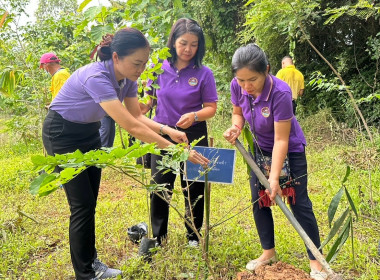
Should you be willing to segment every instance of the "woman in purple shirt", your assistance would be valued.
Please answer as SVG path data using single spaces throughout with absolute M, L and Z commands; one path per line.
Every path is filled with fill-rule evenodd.
M 239 136 L 246 120 L 249 124 L 255 141 L 255 154 L 261 153 L 272 158 L 269 176 L 269 181 L 272 192 L 267 194 L 272 202 L 277 194 L 283 195 L 279 181 L 280 175 L 285 159 L 288 155 L 291 176 L 295 179 L 294 184 L 295 196 L 289 198 L 291 209 L 298 221 L 317 247 L 321 246 L 317 223 L 312 209 L 312 205 L 307 192 L 307 165 L 305 153 L 306 141 L 301 128 L 292 111 L 292 97 L 290 88 L 286 83 L 269 74 L 270 66 L 265 54 L 256 44 L 250 44 L 236 50 L 232 60 L 232 67 L 235 77 L 231 83 L 231 100 L 233 105 L 232 124 L 224 133 L 226 140 L 233 144 Z M 274 238 L 274 228 L 273 219 L 270 207 L 260 207 L 259 203 L 254 203 L 253 210 L 255 222 L 263 251 L 262 255 L 258 258 L 249 262 L 246 267 L 249 270 L 254 270 L 261 265 L 277 261 Z M 310 261 L 312 279 L 327 279 L 326 273 L 320 270 L 323 268 L 307 248 Z M 253 171 L 250 182 L 253 203 L 262 198 L 259 194 L 259 182 Z
M 140 109 L 137 97 L 137 88 L 136 81 L 144 70 L 147 62 L 150 50 L 149 43 L 141 32 L 132 28 L 125 28 L 105 38 L 98 49 L 98 55 L 101 61 L 90 64 L 80 68 L 69 78 L 51 104 L 48 114 L 43 124 L 43 143 L 49 155 L 69 153 L 78 149 L 84 153 L 101 147 L 99 132 L 100 120 L 107 114 L 131 134 L 142 141 L 151 143 L 155 142 L 161 148 L 167 147 L 174 142 L 188 142 L 185 133 L 155 122 L 142 115 Z M 71 259 L 77 280 L 100 279 L 112 278 L 121 274 L 120 270 L 109 268 L 97 259 L 97 254 L 95 246 L 95 210 L 101 175 L 101 169 L 94 167 L 90 167 L 64 185 L 64 188 L 70 208 L 70 217 L 69 236 Z M 207 164 L 207 159 L 192 150 L 188 159 L 196 163 Z M 162 138 L 158 133 L 168 135 L 172 141 Z
M 155 121 L 165 124 L 169 127 L 185 132 L 190 141 L 204 137 L 197 145 L 202 146 L 208 146 L 206 120 L 214 116 L 217 108 L 217 95 L 215 81 L 212 71 L 208 67 L 201 65 L 205 52 L 205 41 L 202 29 L 193 19 L 181 18 L 173 25 L 167 45 L 172 56 L 163 62 L 163 72 L 157 79 L 157 84 L 161 87 L 156 91 L 157 103 Z M 181 184 L 185 198 L 186 216 L 190 223 L 193 215 L 195 228 L 199 231 L 203 223 L 204 203 L 203 195 L 204 191 L 204 183 L 198 182 L 192 182 L 189 188 L 181 175 Z M 167 235 L 169 209 L 168 202 L 161 199 L 157 194 L 153 193 L 151 197 L 151 215 L 153 234 L 159 244 Z M 152 182 L 160 184 L 166 184 L 167 192 L 170 198 L 174 185 L 176 174 L 162 172 L 157 169 L 157 160 L 161 160 L 161 156 L 151 155 L 151 166 Z M 189 245 L 197 247 L 199 240 L 194 231 L 185 223 Z M 147 112 L 153 103 L 151 98 L 149 103 L 145 105 L 141 104 L 143 112 Z M 192 208 L 192 215 L 188 209 Z

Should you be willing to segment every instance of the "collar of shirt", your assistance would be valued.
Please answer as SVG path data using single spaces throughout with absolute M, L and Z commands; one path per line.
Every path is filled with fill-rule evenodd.
M 284 68 L 291 68 L 295 69 L 295 65 L 289 65 Z
M 195 63 L 193 58 L 188 65 L 184 68 L 179 71 L 182 71 L 186 69 L 191 69 L 195 68 Z M 165 64 L 168 66 L 169 66 L 175 70 L 177 70 L 176 66 L 172 63 L 167 60 L 165 60 L 164 63 Z
M 272 90 L 273 84 L 273 79 L 271 75 L 269 73 L 266 78 L 265 80 L 263 89 L 261 94 L 256 98 L 255 97 L 253 103 L 255 104 L 261 101 L 268 101 Z M 243 95 L 250 96 L 245 90 L 242 90 L 243 94 Z M 252 97 L 253 99 L 253 96 Z
M 114 67 L 113 60 L 111 59 L 109 60 L 104 61 L 105 66 L 108 71 L 110 75 L 110 79 L 112 83 L 112 84 L 116 90 L 120 89 L 121 90 L 124 86 L 126 84 L 126 80 L 125 78 L 121 81 L 120 85 L 119 83 L 116 79 L 115 73 L 114 71 Z

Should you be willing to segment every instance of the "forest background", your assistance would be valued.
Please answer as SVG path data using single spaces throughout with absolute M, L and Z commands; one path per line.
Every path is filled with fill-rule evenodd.
M 0 216 L 0 278 L 13 279 L 70 279 L 71 272 L 67 241 L 67 208 L 63 192 L 58 192 L 44 199 L 35 198 L 28 194 L 28 186 L 33 178 L 30 155 L 42 154 L 41 124 L 46 112 L 45 105 L 50 98 L 49 87 L 50 78 L 39 69 L 39 58 L 44 52 L 52 51 L 58 54 L 64 66 L 72 72 L 91 61 L 89 55 L 104 34 L 113 32 L 125 26 L 136 27 L 145 33 L 155 51 L 165 46 L 169 31 L 174 21 L 181 17 L 192 17 L 200 23 L 206 33 L 207 49 L 205 64 L 213 70 L 216 79 L 219 96 L 217 116 L 208 124 L 216 146 L 230 148 L 220 136 L 230 123 L 231 107 L 229 99 L 230 63 L 232 55 L 238 46 L 250 42 L 256 42 L 268 53 L 273 75 L 280 69 L 282 56 L 291 55 L 306 78 L 305 94 L 299 101 L 297 115 L 307 136 L 309 146 L 308 153 L 311 194 L 321 227 L 322 238 L 328 234 L 327 209 L 329 203 L 341 186 L 347 165 L 351 167 L 351 175 L 345 185 L 350 191 L 359 213 L 351 246 L 345 245 L 338 258 L 334 258 L 336 268 L 350 279 L 379 279 L 379 257 L 377 251 L 380 233 L 378 220 L 380 212 L 379 199 L 380 171 L 379 157 L 380 91 L 379 79 L 380 45 L 380 5 L 378 1 L 302 1 L 178 0 L 145 0 L 111 1 L 109 6 L 97 5 L 87 8 L 91 0 L 85 0 L 79 6 L 76 0 L 40 0 L 33 24 L 19 25 L 19 19 L 25 12 L 29 0 L 0 0 L 0 138 L 1 144 L 0 201 L 2 209 Z M 144 191 L 134 189 L 130 182 L 106 169 L 102 184 L 103 194 L 98 205 L 99 233 L 103 257 L 113 264 L 121 266 L 130 279 L 174 279 L 199 277 L 199 258 L 182 248 L 182 225 L 177 216 L 173 216 L 173 251 L 156 254 L 157 261 L 152 267 L 132 257 L 137 249 L 126 241 L 126 228 L 146 215 Z M 251 213 L 249 209 L 216 230 L 210 258 L 220 279 L 233 279 L 236 272 L 244 268 L 244 263 L 260 251 Z M 243 210 L 250 203 L 245 168 L 238 168 L 234 178 L 242 197 L 232 197 L 237 187 L 215 186 L 211 205 L 223 204 L 224 212 L 213 213 L 216 221 L 237 205 Z M 297 233 L 276 231 L 284 260 L 307 270 L 302 242 L 288 239 Z M 288 226 L 280 213 L 276 213 L 280 225 Z M 119 211 L 118 217 L 132 217 L 118 220 L 112 213 Z M 244 166 L 242 160 L 238 159 L 237 165 Z

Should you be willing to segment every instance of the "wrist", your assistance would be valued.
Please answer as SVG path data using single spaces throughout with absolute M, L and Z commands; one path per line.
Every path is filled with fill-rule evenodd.
M 194 116 L 194 122 L 197 122 L 199 120 L 196 112 L 193 112 Z
M 162 124 L 160 127 L 159 134 L 162 135 L 166 135 L 165 131 L 164 133 L 164 128 L 168 125 Z
M 240 133 L 242 130 L 242 128 L 238 125 L 237 124 L 233 124 L 233 127 L 238 129 Z

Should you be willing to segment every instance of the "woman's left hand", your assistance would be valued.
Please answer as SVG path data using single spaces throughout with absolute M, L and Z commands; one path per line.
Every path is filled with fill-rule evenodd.
M 271 201 L 274 202 L 275 198 L 277 194 L 281 197 L 282 196 L 282 192 L 281 188 L 279 184 L 279 180 L 271 179 L 269 178 L 268 180 L 270 184 L 271 192 L 270 194 L 269 190 L 265 190 L 265 191 L 268 195 L 269 196 Z
M 176 124 L 176 126 L 182 128 L 182 129 L 186 129 L 192 125 L 194 123 L 195 119 L 195 115 L 192 111 L 191 113 L 187 113 L 182 115 Z

